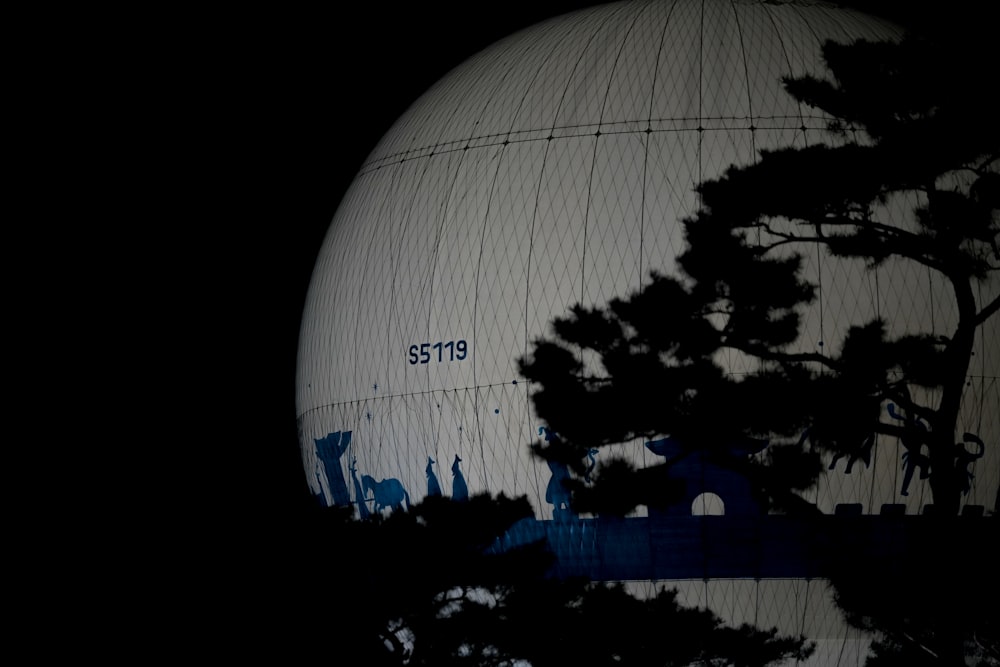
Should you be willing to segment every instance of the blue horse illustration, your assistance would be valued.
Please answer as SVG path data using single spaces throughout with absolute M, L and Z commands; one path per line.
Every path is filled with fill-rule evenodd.
M 366 498 L 368 493 L 373 493 L 374 503 L 373 512 L 378 513 L 385 509 L 400 510 L 409 509 L 411 505 L 409 496 L 398 479 L 391 478 L 376 482 L 372 476 L 365 474 L 361 479 Z
M 873 432 L 865 436 L 860 445 L 850 452 L 846 454 L 842 452 L 836 453 L 832 459 L 828 469 L 833 470 L 836 468 L 838 461 L 846 455 L 848 457 L 848 461 L 844 471 L 845 474 L 850 474 L 856 461 L 862 460 L 867 468 L 871 467 L 872 452 L 876 442 L 876 434 Z

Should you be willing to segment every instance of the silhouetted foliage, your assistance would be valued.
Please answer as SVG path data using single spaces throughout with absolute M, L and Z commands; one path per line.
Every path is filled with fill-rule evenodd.
M 699 450 L 746 474 L 773 511 L 804 513 L 817 511 L 799 495 L 823 473 L 822 454 L 868 461 L 881 436 L 898 438 L 931 486 L 936 512 L 955 521 L 970 479 L 968 465 L 986 444 L 959 428 L 960 408 L 978 329 L 1000 309 L 995 280 L 1000 264 L 1000 129 L 991 100 L 995 58 L 982 43 L 957 50 L 955 42 L 909 37 L 898 43 L 826 44 L 823 53 L 831 78 L 805 77 L 784 82 L 796 100 L 832 114 L 830 144 L 759 151 L 759 159 L 699 185 L 700 208 L 683 222 L 687 247 L 677 260 L 677 275 L 657 274 L 640 291 L 595 307 L 576 306 L 552 323 L 553 337 L 536 341 L 530 356 L 520 359 L 520 372 L 533 382 L 535 411 L 560 441 L 532 445 L 537 455 L 566 462 L 578 477 L 568 482 L 576 509 L 621 515 L 639 505 L 653 506 L 676 495 L 668 474 L 673 461 L 638 471 L 626 460 L 604 458 L 590 485 L 580 481 L 587 451 L 632 440 L 669 436 L 689 449 L 678 458 Z M 961 596 L 978 581 L 975 576 L 949 581 L 963 567 L 955 554 L 939 559 L 940 540 L 905 563 L 855 563 L 845 547 L 845 568 L 834 577 L 840 601 L 851 623 L 884 633 L 870 664 L 961 664 L 963 651 L 997 663 L 997 603 L 995 585 L 973 603 Z M 874 269 L 892 263 L 920 265 L 941 285 L 942 312 L 951 312 L 946 333 L 912 329 L 928 323 L 887 321 L 884 316 L 841 323 L 843 339 L 818 349 L 800 344 L 803 310 L 818 294 L 804 271 L 808 256 Z M 750 439 L 769 441 L 764 461 L 725 456 L 727 446 Z M 983 562 L 995 549 L 984 544 L 969 556 L 975 572 L 996 583 L 995 561 Z M 723 362 L 737 358 L 748 371 L 734 377 Z M 910 212 L 905 218 L 884 216 L 889 208 Z
M 633 596 L 621 585 L 549 577 L 552 555 L 543 541 L 515 549 L 492 550 L 497 538 L 517 520 L 532 516 L 527 500 L 481 494 L 462 502 L 432 496 L 408 510 L 355 521 L 352 508 L 331 508 L 324 513 L 314 534 L 322 535 L 324 553 L 330 555 L 316 576 L 329 576 L 333 586 L 322 589 L 330 604 L 314 605 L 316 617 L 302 632 L 348 639 L 351 654 L 364 656 L 365 665 L 513 665 L 522 660 L 535 667 L 581 664 L 664 665 L 715 664 L 761 666 L 808 656 L 814 647 L 800 638 L 778 636 L 777 631 L 726 627 L 711 611 L 680 607 L 674 591 L 664 589 L 648 599 Z
M 1000 614 L 997 609 L 1000 591 L 995 541 L 999 517 L 985 518 L 928 517 L 904 559 L 852 559 L 849 536 L 845 536 L 833 547 L 839 551 L 833 561 L 839 564 L 831 574 L 836 601 L 850 624 L 872 633 L 876 638 L 867 667 L 883 667 L 887 665 L 1000 665 Z
M 988 115 L 983 80 L 970 81 L 967 62 L 956 77 L 955 62 L 932 43 L 913 38 L 900 43 L 827 44 L 823 53 L 834 80 L 809 77 L 785 81 L 791 95 L 836 116 L 829 128 L 839 144 L 763 150 L 755 164 L 730 167 L 720 178 L 699 184 L 700 209 L 683 221 L 687 246 L 678 259 L 679 275 L 653 274 L 651 282 L 635 293 L 597 307 L 574 306 L 568 316 L 553 321 L 554 338 L 536 341 L 530 357 L 519 360 L 521 372 L 535 383 L 534 402 L 538 414 L 561 439 L 558 447 L 536 445 L 538 454 L 568 463 L 579 475 L 589 449 L 640 438 L 669 435 L 695 448 L 717 451 L 749 437 L 769 440 L 770 472 L 740 461 L 779 510 L 795 503 L 786 491 L 808 488 L 820 473 L 820 452 L 856 459 L 869 456 L 878 435 L 899 437 L 928 478 L 938 509 L 956 515 L 967 484 L 968 445 L 976 442 L 956 428 L 977 329 L 998 311 L 1000 296 L 976 290 L 999 269 L 1000 129 Z M 897 326 L 883 318 L 837 323 L 846 330 L 843 339 L 818 350 L 801 343 L 802 311 L 818 294 L 804 272 L 807 252 L 873 268 L 892 262 L 920 264 L 944 286 L 942 312 L 954 312 L 954 327 L 947 335 Z M 748 373 L 736 378 L 719 360 L 743 359 Z M 598 470 L 597 480 L 621 474 L 621 461 Z M 907 219 L 888 219 L 884 211 L 910 206 Z M 887 404 L 892 404 L 898 419 L 885 419 Z M 653 502 L 637 491 L 635 502 Z

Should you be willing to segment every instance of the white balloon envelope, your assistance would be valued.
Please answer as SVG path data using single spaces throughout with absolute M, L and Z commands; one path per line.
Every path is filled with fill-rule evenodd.
M 412 105 L 369 155 L 334 216 L 316 263 L 302 320 L 297 377 L 297 410 L 304 466 L 309 486 L 323 504 L 354 504 L 363 512 L 403 507 L 432 493 L 455 497 L 480 492 L 529 497 L 539 519 L 552 519 L 561 509 L 545 494 L 554 472 L 529 454 L 528 444 L 543 437 L 526 382 L 518 376 L 516 361 L 575 303 L 598 305 L 641 288 L 652 270 L 670 274 L 683 244 L 680 220 L 698 208 L 694 186 L 733 165 L 753 163 L 762 149 L 832 142 L 823 113 L 796 102 L 782 87 L 782 77 L 826 73 L 819 52 L 824 41 L 896 39 L 900 30 L 881 20 L 823 2 L 793 2 L 676 0 L 603 4 L 552 19 L 503 39 L 451 71 Z M 821 288 L 798 345 L 804 350 L 834 349 L 847 327 L 881 314 L 896 334 L 912 330 L 946 334 L 956 319 L 945 290 L 926 269 L 891 260 L 876 270 L 813 252 L 806 268 Z M 902 496 L 901 444 L 882 442 L 868 466 L 858 463 L 845 475 L 843 462 L 805 495 L 829 514 L 840 504 L 860 504 L 864 513 L 877 514 L 884 504 L 904 505 L 906 514 L 919 514 L 931 498 L 927 482 L 915 478 Z M 1000 431 L 1000 326 L 994 316 L 979 330 L 960 426 L 994 444 Z M 818 604 L 836 617 L 814 582 L 790 580 L 773 589 L 767 609 L 754 604 L 752 620 L 771 625 L 782 615 L 823 635 L 822 619 L 806 609 Z M 971 466 L 973 483 L 962 504 L 994 508 L 1000 463 L 995 445 Z M 690 601 L 744 599 L 733 594 L 757 581 L 698 581 L 689 590 Z M 641 466 L 662 461 L 639 441 L 622 443 L 619 450 Z M 705 496 L 694 514 L 718 515 L 731 506 L 724 496 Z M 995 279 L 980 287 L 980 305 L 996 297 L 1000 287 Z M 375 486 L 395 479 L 393 497 Z M 745 372 L 742 360 L 732 359 L 730 372 Z

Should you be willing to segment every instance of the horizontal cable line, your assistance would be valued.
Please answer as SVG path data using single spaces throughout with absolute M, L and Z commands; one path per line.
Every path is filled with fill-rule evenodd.
M 519 386 L 523 383 L 530 384 L 529 380 L 516 380 L 509 382 L 497 383 L 482 385 L 431 390 L 376 396 L 372 396 L 334 403 L 323 404 L 309 409 L 299 414 L 299 418 L 320 410 L 356 404 L 374 400 L 384 400 L 398 398 L 423 396 L 433 394 L 445 394 L 451 392 L 456 393 L 464 391 L 485 389 L 498 387 Z
M 478 148 L 531 141 L 541 141 L 594 135 L 593 130 L 572 134 L 552 136 L 553 132 L 581 130 L 598 127 L 601 134 L 667 133 L 697 131 L 695 127 L 654 128 L 650 125 L 661 123 L 700 123 L 703 130 L 750 129 L 744 125 L 734 127 L 729 125 L 710 125 L 714 123 L 739 122 L 753 122 L 753 130 L 767 130 L 776 129 L 799 130 L 805 120 L 826 122 L 828 117 L 814 116 L 737 116 L 662 118 L 616 121 L 612 123 L 602 122 L 566 125 L 471 136 L 413 148 L 380 157 L 363 165 L 359 173 L 365 173 L 384 166 L 465 149 L 473 142 L 485 142 L 474 146 Z M 796 127 L 773 127 L 762 125 L 761 122 L 777 120 L 797 121 Z M 641 125 L 648 129 L 613 129 L 624 125 Z M 525 135 L 545 132 L 547 136 L 537 136 L 517 139 L 515 135 Z

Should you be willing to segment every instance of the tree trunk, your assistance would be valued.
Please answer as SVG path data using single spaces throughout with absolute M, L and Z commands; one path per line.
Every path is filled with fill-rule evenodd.
M 945 375 L 942 379 L 942 399 L 932 423 L 932 437 L 930 451 L 931 468 L 930 483 L 936 513 L 949 516 L 957 515 L 960 509 L 964 478 L 966 474 L 965 462 L 956 455 L 956 448 L 965 446 L 955 443 L 958 420 L 970 361 L 973 351 L 975 339 L 977 309 L 973 292 L 968 277 L 959 272 L 947 274 L 954 290 L 959 316 L 958 325 L 947 347 L 945 354 Z

